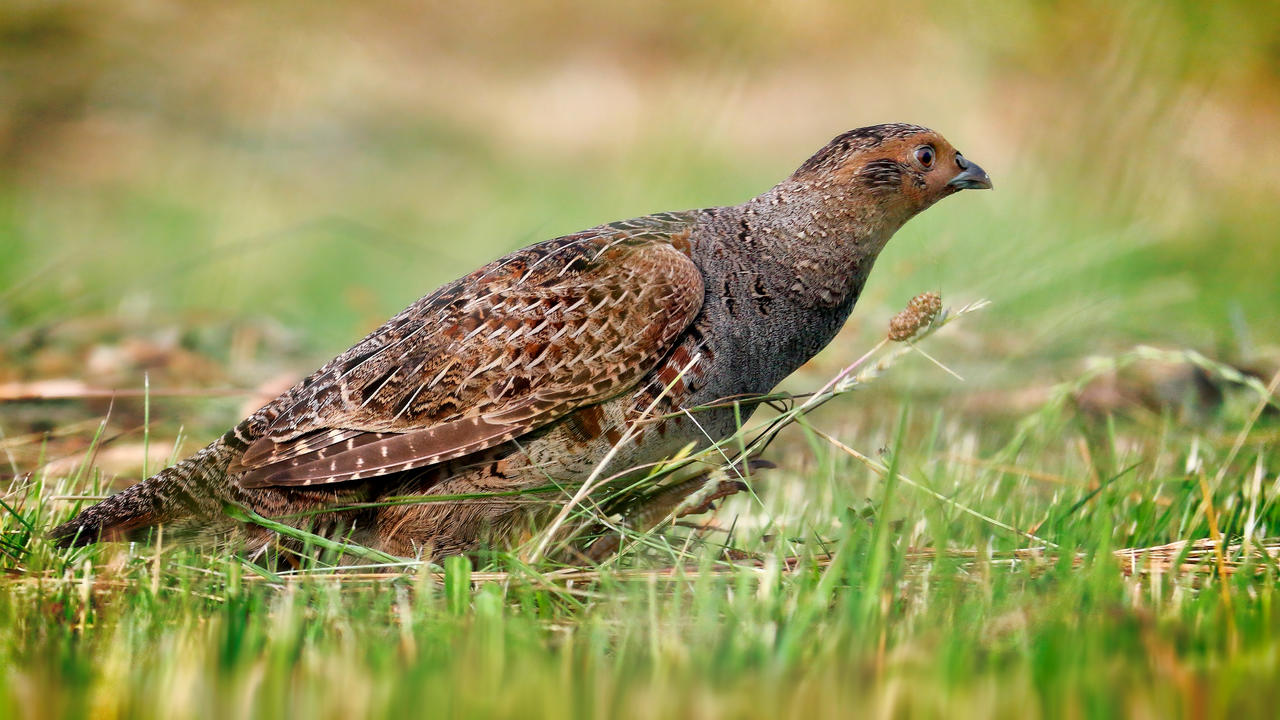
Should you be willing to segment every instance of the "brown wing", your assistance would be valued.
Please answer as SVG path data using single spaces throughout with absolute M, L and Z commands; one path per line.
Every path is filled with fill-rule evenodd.
M 421 300 L 258 414 L 271 423 L 238 462 L 241 486 L 309 485 L 372 477 L 437 463 L 488 448 L 534 430 L 580 407 L 619 394 L 638 382 L 664 355 L 701 309 L 703 287 L 700 271 L 677 247 L 687 248 L 688 218 L 664 215 L 614 225 L 536 245 L 503 258 Z

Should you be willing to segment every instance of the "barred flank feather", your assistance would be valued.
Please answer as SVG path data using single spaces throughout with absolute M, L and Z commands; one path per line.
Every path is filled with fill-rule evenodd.
M 225 479 L 229 464 L 243 452 L 243 443 L 228 433 L 189 458 L 83 511 L 72 520 L 53 529 L 49 536 L 61 547 L 89 545 L 100 540 L 128 540 L 138 537 L 145 529 L 194 516 L 206 516 L 220 512 L 222 501 L 216 488 L 227 486 Z

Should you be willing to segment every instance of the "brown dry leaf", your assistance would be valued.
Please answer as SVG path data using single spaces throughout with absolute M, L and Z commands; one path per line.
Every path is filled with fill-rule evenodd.
M 38 400 L 82 397 L 102 392 L 89 387 L 85 382 L 68 378 L 56 378 L 23 382 L 13 382 L 0 384 L 0 402 L 7 402 L 23 400 Z

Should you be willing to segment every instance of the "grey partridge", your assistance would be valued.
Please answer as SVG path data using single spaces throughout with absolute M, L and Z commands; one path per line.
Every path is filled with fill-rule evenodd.
M 832 140 L 778 185 L 740 205 L 652 215 L 614 222 L 517 250 L 424 297 L 196 454 L 84 511 L 50 533 L 62 546 L 134 538 L 161 524 L 167 534 L 219 541 L 238 537 L 252 548 L 266 547 L 275 534 L 234 520 L 223 509 L 235 506 L 314 532 L 336 533 L 389 554 L 435 558 L 470 551 L 482 543 L 503 544 L 547 519 L 606 458 L 610 473 L 663 460 L 692 443 L 699 447 L 731 435 L 750 414 L 751 404 L 684 414 L 683 410 L 766 393 L 830 342 L 850 313 L 878 255 L 892 234 L 917 213 L 963 188 L 991 188 L 987 174 L 930 129 L 908 124 L 885 124 L 848 131 Z

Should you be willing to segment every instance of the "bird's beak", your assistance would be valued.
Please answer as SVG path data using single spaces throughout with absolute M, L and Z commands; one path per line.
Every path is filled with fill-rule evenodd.
M 968 160 L 964 170 L 950 180 L 947 184 L 962 189 L 991 189 L 993 185 L 987 173 L 980 167 Z

